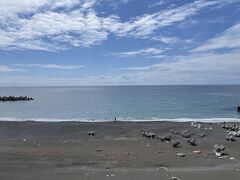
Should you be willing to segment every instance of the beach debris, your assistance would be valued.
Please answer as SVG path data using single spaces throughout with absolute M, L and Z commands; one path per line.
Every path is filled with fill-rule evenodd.
M 201 124 L 196 122 L 191 122 L 191 126 L 195 128 L 199 128 L 200 129 L 201 128 Z
M 171 130 L 171 132 L 170 130 L 171 134 L 177 135 L 182 134 L 180 132 L 175 130 Z
M 233 157 L 228 158 L 231 160 L 235 160 L 235 158 Z
M 230 131 L 235 131 L 236 132 L 240 130 L 239 124 L 235 123 L 228 123 L 224 122 L 222 126 L 222 128 Z
M 113 167 L 109 164 L 105 166 L 105 169 L 111 169 Z
M 202 133 L 199 134 L 200 139 L 201 138 L 203 138 L 207 135 L 206 134 L 202 132 Z
M 179 157 L 185 157 L 187 155 L 184 153 L 176 153 L 176 156 Z
M 93 131 L 89 131 L 88 134 L 88 136 L 95 136 L 95 132 Z
M 167 171 L 170 170 L 166 167 L 159 167 L 155 170 L 163 170 Z
M 239 129 L 236 133 L 236 131 L 229 131 L 228 134 L 229 136 L 240 137 L 240 133 Z
M 231 127 L 232 132 L 233 131 L 237 131 L 235 132 L 239 131 L 239 125 L 237 124 L 233 124 Z
M 108 174 L 105 176 L 110 177 L 114 177 L 116 175 L 114 174 L 109 174 L 111 175 Z
M 191 122 L 191 126 L 194 126 L 192 127 L 197 128 L 197 122 Z
M 98 152 L 104 151 L 103 150 L 99 148 L 100 149 L 95 150 Z
M 37 141 L 36 143 L 39 147 L 40 146 L 40 142 Z
M 192 152 L 195 154 L 201 154 L 201 151 L 200 150 L 196 150 Z
M 237 140 L 233 137 L 235 136 L 229 135 L 226 137 L 227 142 L 228 141 L 235 142 Z
M 23 142 L 26 142 L 27 140 L 28 139 L 23 139 Z
M 173 137 L 169 134 L 167 135 L 158 136 L 157 139 L 158 139 L 164 142 L 170 142 L 172 138 Z
M 181 135 L 183 136 L 181 137 L 190 138 L 192 134 L 187 130 L 182 130 Z
M 174 148 L 178 148 L 180 144 L 180 141 L 176 140 L 171 139 L 173 140 L 170 141 L 172 145 Z
M 153 138 L 153 140 L 156 136 L 156 134 L 152 132 L 149 132 L 147 136 L 149 138 Z
M 214 147 L 213 153 L 214 152 L 216 156 L 221 157 L 223 154 L 224 156 L 224 151 L 226 148 L 222 145 L 215 144 L 213 147 Z
M 192 146 L 197 146 L 196 140 L 193 138 L 189 139 L 186 141 Z
M 181 180 L 179 178 L 175 177 L 171 177 L 171 180 Z
M 222 155 L 224 156 L 220 156 L 217 158 L 222 159 L 228 159 L 230 157 L 227 155 Z
M 226 122 L 223 122 L 222 127 L 224 129 L 226 129 Z
M 143 129 L 142 134 L 143 137 L 152 138 L 154 139 L 156 136 L 156 134 L 152 132 L 149 132 L 144 130 Z

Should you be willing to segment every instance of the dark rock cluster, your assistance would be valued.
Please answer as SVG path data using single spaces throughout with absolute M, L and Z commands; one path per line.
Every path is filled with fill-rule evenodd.
M 196 140 L 193 138 L 189 139 L 186 141 L 192 146 L 197 146 Z
M 198 143 L 201 143 L 202 139 L 206 137 L 207 136 L 206 131 L 207 129 L 209 132 L 214 128 L 211 126 L 215 124 L 212 123 L 204 124 L 202 124 L 196 122 L 192 122 L 191 125 L 195 130 L 194 132 L 194 129 L 190 130 L 184 129 L 180 131 L 178 130 L 170 130 L 169 133 L 157 135 L 157 137 L 155 133 L 149 131 L 143 130 L 142 132 L 142 136 L 145 137 L 159 140 L 165 143 L 167 143 L 171 144 L 173 148 L 181 148 L 180 143 L 182 146 L 182 141 L 175 139 L 176 138 L 180 138 L 184 141 L 185 141 L 191 146 L 198 146 Z M 217 123 L 216 125 L 223 128 L 226 132 L 227 133 L 226 140 L 229 141 L 233 142 L 237 141 L 237 138 L 240 138 L 240 123 L 232 122 L 225 123 L 227 122 L 223 123 Z M 228 157 L 228 154 L 224 152 L 226 148 L 222 145 L 215 144 L 213 147 L 213 153 L 219 158 Z M 181 157 L 185 157 L 186 155 L 187 154 L 181 153 L 177 153 L 176 151 L 176 156 Z M 199 154 L 202 152 L 198 150 L 196 150 L 192 152 L 195 154 Z M 230 160 L 235 158 L 234 157 L 230 157 Z M 197 127 L 199 130 L 195 131 Z M 201 127 L 203 126 L 208 126 L 206 127 Z
M 16 96 L 0 96 L 0 101 L 28 101 L 35 100 L 31 97 L 25 96 L 14 97 Z
M 236 123 L 228 123 L 224 122 L 222 126 L 222 128 L 227 130 L 234 131 L 236 132 L 240 130 L 240 126 Z
M 147 132 L 149 131 L 142 130 L 142 135 L 143 137 L 152 138 L 154 139 L 156 136 L 156 134 L 152 132 Z
M 228 123 L 224 122 L 222 125 L 222 128 L 227 130 L 227 134 L 228 133 L 226 137 L 226 140 L 229 141 L 233 142 L 237 140 L 235 139 L 240 137 L 240 125 L 237 123 Z
M 158 139 L 164 142 L 167 142 L 165 141 L 170 142 L 172 138 L 172 136 L 170 134 L 168 135 L 164 135 L 158 136 Z
M 172 130 L 171 131 L 170 130 L 171 134 L 159 135 L 157 137 L 155 133 L 144 130 L 142 130 L 142 136 L 145 137 L 155 139 L 155 138 L 163 142 L 165 142 L 170 143 L 174 148 L 178 148 L 182 147 L 179 145 L 181 144 L 179 140 L 175 139 L 174 140 L 172 135 L 177 135 L 182 136 L 185 140 L 185 138 L 187 139 L 187 143 L 192 146 L 197 146 L 197 144 L 196 139 L 190 137 L 194 134 L 187 130 L 183 130 L 180 132 Z M 203 133 L 199 135 L 201 136 L 199 137 L 204 138 L 206 135 L 207 134 Z
M 182 130 L 182 134 L 181 132 L 182 137 L 186 138 L 190 138 L 192 134 L 187 130 Z
M 178 140 L 173 140 L 173 139 L 170 141 L 173 147 L 175 148 L 179 148 L 180 147 L 179 144 L 180 146 L 180 141 Z
M 203 138 L 207 135 L 205 133 L 201 132 L 199 135 L 200 138 Z

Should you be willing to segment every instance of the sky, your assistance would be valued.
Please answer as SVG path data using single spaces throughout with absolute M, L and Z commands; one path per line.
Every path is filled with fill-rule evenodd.
M 57 86 L 114 85 L 170 85 L 193 84 L 240 84 L 240 0 L 0 0 L 0 86 Z

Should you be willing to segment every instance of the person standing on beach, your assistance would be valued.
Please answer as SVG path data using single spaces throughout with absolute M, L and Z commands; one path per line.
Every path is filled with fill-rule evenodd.
M 114 118 L 114 122 L 117 122 L 117 118 L 115 116 Z

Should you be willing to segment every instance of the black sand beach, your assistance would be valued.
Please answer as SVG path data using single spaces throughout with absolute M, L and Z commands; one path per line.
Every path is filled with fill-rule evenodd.
M 0 180 L 7 180 L 85 180 L 121 179 L 130 180 L 147 180 L 172 179 L 176 177 L 182 180 L 211 180 L 222 179 L 240 180 L 240 138 L 233 142 L 225 140 L 227 133 L 220 125 L 215 124 L 201 123 L 200 128 L 194 127 L 189 123 L 157 122 L 132 123 L 128 122 L 92 123 L 64 122 L 52 123 L 27 122 L 0 122 Z M 142 136 L 142 129 L 147 131 L 156 133 L 156 135 L 171 135 L 173 139 L 180 141 L 180 148 L 174 148 L 170 142 L 163 142 L 157 139 L 150 139 Z M 196 141 L 197 146 L 191 146 L 184 137 L 177 133 L 183 130 L 188 130 Z M 218 157 L 213 153 L 213 144 L 224 145 L 226 148 L 224 156 Z M 185 153 L 185 157 L 180 157 L 176 156 L 176 152 Z M 94 136 L 88 136 L 88 131 L 94 131 Z M 205 134 L 205 137 L 200 137 L 201 132 Z M 201 151 L 196 153 L 195 150 Z

